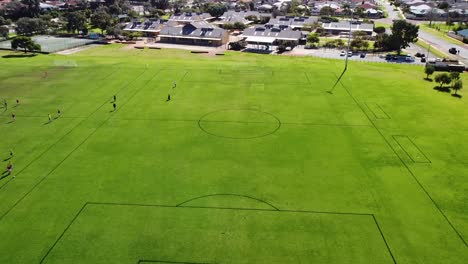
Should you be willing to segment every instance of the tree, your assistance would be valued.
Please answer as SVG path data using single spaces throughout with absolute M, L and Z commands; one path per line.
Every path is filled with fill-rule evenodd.
M 19 49 L 23 49 L 25 53 L 28 51 L 39 51 L 41 50 L 41 46 L 33 41 L 30 37 L 23 36 L 20 36 L 16 37 L 12 40 L 11 45 L 12 49 L 16 50 Z
M 164 10 L 168 8 L 169 6 L 169 0 L 150 0 L 151 5 L 157 9 L 161 9 Z
M 9 34 L 9 29 L 5 26 L 0 26 L 0 37 L 5 38 L 3 39 L 7 39 Z
M 382 34 L 386 32 L 386 31 L 385 27 L 381 26 L 377 27 L 375 27 L 373 31 L 377 34 Z
M 18 20 L 16 24 L 16 30 L 17 34 L 21 35 L 25 35 L 42 34 L 46 32 L 47 28 L 46 22 L 41 19 L 37 18 L 35 18 L 23 17 Z
M 426 75 L 426 79 L 429 79 L 429 76 L 433 74 L 435 72 L 435 68 L 434 66 L 429 64 L 429 65 L 426 66 L 424 71 Z
M 71 12 L 67 13 L 67 22 L 66 27 L 68 32 L 76 32 L 77 30 L 81 30 L 85 28 L 86 24 L 86 17 L 83 12 L 79 11 L 74 11 L 76 12 Z
M 91 16 L 91 23 L 94 27 L 99 28 L 101 29 L 101 33 L 103 33 L 106 28 L 112 25 L 112 18 L 110 14 L 108 12 L 106 8 L 100 7 Z
M 392 30 L 392 34 L 389 39 L 389 46 L 393 49 L 397 50 L 399 56 L 403 48 L 409 47 L 409 44 L 416 42 L 418 38 L 418 34 L 419 26 L 410 23 L 403 20 L 397 20 L 393 22 Z
M 223 4 L 218 3 L 212 4 L 214 3 L 210 3 L 208 4 L 207 4 L 205 9 L 211 16 L 215 17 L 219 17 L 224 14 L 227 10 L 227 7 Z
M 457 95 L 457 92 L 462 89 L 463 89 L 463 85 L 462 80 L 459 80 L 455 81 L 455 82 L 452 87 L 453 90 L 455 91 L 454 94 Z
M 21 3 L 27 7 L 26 10 L 26 12 L 29 17 L 33 17 L 37 16 L 40 12 L 40 0 L 21 0 Z
M 459 80 L 460 78 L 460 73 L 458 72 L 450 72 L 450 74 L 449 75 L 453 83 L 454 82 L 455 82 Z
M 110 26 L 106 28 L 106 34 L 114 37 L 117 38 L 121 35 L 122 35 L 122 29 L 117 25 L 113 26 Z
M 310 43 L 316 43 L 320 42 L 320 40 L 317 33 L 310 33 L 307 37 L 307 42 Z
M 450 84 L 451 80 L 449 75 L 446 73 L 442 73 L 435 76 L 435 81 L 440 84 L 440 88 L 444 87 L 443 86 L 443 84 Z
M 334 15 L 335 10 L 329 6 L 325 6 L 321 8 L 320 13 L 321 16 L 330 16 Z

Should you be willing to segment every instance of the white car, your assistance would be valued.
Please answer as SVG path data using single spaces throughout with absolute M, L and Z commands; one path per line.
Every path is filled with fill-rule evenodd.
M 348 57 L 351 57 L 353 54 L 350 50 L 348 53 Z
M 345 51 L 341 51 L 340 56 L 345 56 L 346 55 Z

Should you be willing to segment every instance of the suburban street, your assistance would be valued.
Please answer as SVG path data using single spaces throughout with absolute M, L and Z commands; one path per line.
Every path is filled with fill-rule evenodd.
M 462 62 L 466 65 L 468 65 L 468 50 L 467 45 L 460 42 L 458 45 L 448 42 L 422 30 L 419 30 L 419 38 L 425 41 L 435 48 L 445 53 L 448 53 L 448 50 L 453 47 L 461 51 L 459 55 L 451 55 L 451 57 L 455 58 Z M 382 19 L 378 20 L 383 23 L 391 24 L 394 19 L 399 19 L 397 11 L 393 11 L 393 6 L 390 5 L 388 1 L 384 1 L 380 1 L 385 8 L 388 14 L 387 18 Z M 420 24 L 425 21 L 420 21 L 406 20 L 409 22 L 415 24 Z

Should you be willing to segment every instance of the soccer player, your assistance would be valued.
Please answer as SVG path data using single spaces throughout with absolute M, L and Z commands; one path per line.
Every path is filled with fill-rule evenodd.
M 10 157 L 11 159 L 14 155 L 13 151 L 11 149 L 10 151 Z
M 171 99 L 170 93 L 169 95 L 168 93 L 167 101 L 170 101 Z
M 61 113 L 60 109 L 57 110 L 58 118 L 61 117 Z
M 19 99 L 16 99 L 16 104 L 19 105 L 20 103 Z
M 113 109 L 114 113 L 116 110 L 116 103 L 113 103 L 113 107 L 114 111 Z
M 116 102 L 116 95 L 114 95 L 113 98 L 114 102 Z
M 7 166 L 7 170 L 8 174 L 6 175 L 11 175 L 13 168 L 13 166 L 10 161 Z
M 14 122 L 16 118 L 16 115 L 13 113 L 12 114 L 12 118 Z
M 51 114 L 48 114 L 48 118 L 49 122 L 49 124 L 52 120 Z
M 7 102 L 5 98 L 4 100 L 4 107 L 6 111 L 7 109 Z
M 173 89 L 176 88 L 177 84 L 175 80 L 173 84 Z

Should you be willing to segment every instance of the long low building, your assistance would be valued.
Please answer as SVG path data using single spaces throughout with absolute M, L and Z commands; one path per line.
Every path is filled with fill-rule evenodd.
M 195 45 L 210 46 L 220 46 L 227 43 L 229 39 L 229 35 L 227 31 L 204 21 L 197 21 L 199 22 L 194 22 L 183 25 L 165 25 L 161 30 L 159 36 L 161 42 L 177 44 Z
M 241 37 L 244 37 L 246 42 L 250 44 L 262 45 L 269 46 L 278 45 L 282 43 L 287 41 L 295 43 L 297 46 L 303 34 L 299 31 L 295 31 L 288 28 L 282 28 L 284 29 L 274 27 L 270 28 L 259 26 L 250 28 L 245 29 Z
M 350 22 L 348 21 L 342 21 L 338 22 L 322 23 L 323 32 L 332 34 L 337 35 L 344 33 L 348 33 L 350 29 Z M 368 23 L 353 22 L 352 24 L 351 22 L 351 32 L 361 31 L 367 33 L 368 35 L 372 35 L 374 26 L 374 24 Z
M 267 24 L 275 27 L 286 26 L 290 27 L 293 29 L 301 29 L 306 26 L 317 22 L 319 18 L 315 17 L 304 17 L 284 16 L 278 16 L 278 17 L 271 19 L 270 20 Z

